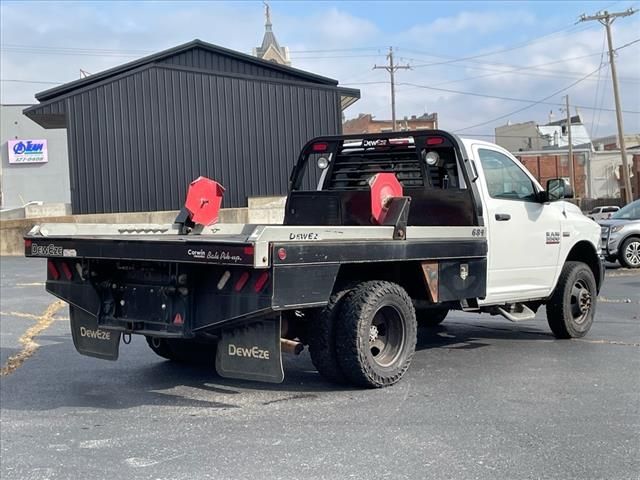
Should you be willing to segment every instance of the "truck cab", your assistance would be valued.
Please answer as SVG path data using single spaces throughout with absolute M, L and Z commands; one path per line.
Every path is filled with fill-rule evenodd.
M 484 206 L 488 241 L 488 262 L 487 295 L 480 303 L 486 305 L 549 297 L 557 282 L 565 262 L 578 257 L 589 264 L 599 284 L 604 273 L 598 259 L 600 228 L 582 214 L 578 207 L 562 198 L 550 201 L 544 189 L 526 168 L 506 150 L 492 143 L 464 138 L 462 142 L 478 175 L 476 183 Z

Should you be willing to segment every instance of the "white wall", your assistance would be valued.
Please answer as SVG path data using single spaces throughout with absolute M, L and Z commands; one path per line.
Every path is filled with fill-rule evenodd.
M 540 136 L 537 124 L 533 121 L 515 124 L 506 125 L 495 128 L 495 143 L 511 152 L 526 151 L 533 151 L 540 150 L 549 145 L 548 141 Z
M 0 105 L 0 150 L 1 154 L 0 183 L 2 194 L 2 208 L 18 207 L 29 201 L 42 201 L 46 203 L 70 203 L 69 163 L 68 162 L 66 129 L 60 129 L 48 130 L 41 127 L 21 113 L 29 105 Z M 47 139 L 48 149 L 48 163 L 36 164 L 8 164 L 8 148 L 7 141 L 13 139 Z
M 591 163 L 591 194 L 592 198 L 615 198 L 620 197 L 620 190 L 618 181 L 615 175 L 622 163 L 620 151 L 602 151 L 600 152 L 593 152 L 590 157 Z M 633 156 L 627 153 L 628 162 L 631 163 Z

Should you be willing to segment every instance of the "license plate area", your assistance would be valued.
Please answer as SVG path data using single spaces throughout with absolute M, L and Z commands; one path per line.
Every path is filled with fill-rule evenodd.
M 191 308 L 190 291 L 187 274 L 178 264 L 153 264 L 116 262 L 116 264 L 100 263 L 94 264 L 91 271 L 101 300 L 100 312 L 98 320 L 101 327 L 141 333 L 182 336 L 190 330 L 189 325 Z

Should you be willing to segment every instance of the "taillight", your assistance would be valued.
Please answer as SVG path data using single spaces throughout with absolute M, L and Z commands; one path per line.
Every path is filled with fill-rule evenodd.
M 426 144 L 429 145 L 439 145 L 445 142 L 443 137 L 429 137 L 428 139 L 427 137 Z
M 57 269 L 53 261 L 48 259 L 47 263 L 47 267 L 49 275 L 53 280 L 57 280 L 60 278 L 60 274 Z
M 62 262 L 61 265 L 62 270 L 67 280 L 71 281 L 73 278 L 73 274 L 66 262 Z
M 236 292 L 238 292 L 242 290 L 246 284 L 250 277 L 250 276 L 249 272 L 244 272 L 240 277 L 236 283 L 234 288 Z
M 25 239 L 25 247 L 26 249 L 31 248 L 32 242 L 32 240 L 30 239 Z
M 326 152 L 328 149 L 328 143 L 324 142 L 317 142 L 319 143 L 314 143 L 312 146 L 312 151 L 315 152 Z
M 269 279 L 269 273 L 265 270 L 258 278 L 254 286 L 254 290 L 257 294 L 258 293 L 262 290 L 268 281 Z

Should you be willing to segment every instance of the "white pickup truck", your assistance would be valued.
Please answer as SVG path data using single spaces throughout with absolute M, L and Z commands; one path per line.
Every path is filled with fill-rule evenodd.
M 185 207 L 173 225 L 113 225 L 47 224 L 36 226 L 25 238 L 26 256 L 47 257 L 47 291 L 70 303 L 70 316 L 75 347 L 82 354 L 113 360 L 118 356 L 121 335 L 142 334 L 156 353 L 171 360 L 184 360 L 196 354 L 215 356 L 217 373 L 226 377 L 278 382 L 283 380 L 281 352 L 298 353 L 306 346 L 319 373 L 333 381 L 378 388 L 396 383 L 407 370 L 415 350 L 417 324 L 437 325 L 451 309 L 502 315 L 512 321 L 532 319 L 540 306 L 545 304 L 549 326 L 557 338 L 581 337 L 587 333 L 594 319 L 597 297 L 605 273 L 600 258 L 600 227 L 564 199 L 573 195 L 562 179 L 549 180 L 545 189 L 510 153 L 491 143 L 460 138 L 443 130 L 315 138 L 305 145 L 292 171 L 283 225 L 228 225 L 216 223 L 223 189 L 212 180 L 201 178 L 191 184 Z

